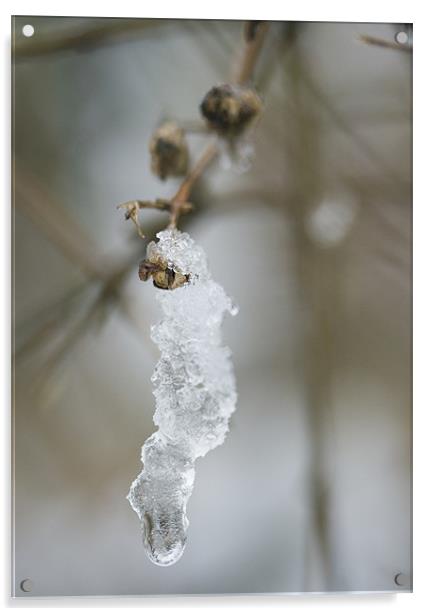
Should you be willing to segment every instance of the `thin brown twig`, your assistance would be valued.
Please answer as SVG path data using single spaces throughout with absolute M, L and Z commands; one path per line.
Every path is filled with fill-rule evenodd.
M 183 181 L 176 193 L 170 200 L 157 199 L 153 202 L 136 200 L 127 202 L 117 207 L 126 209 L 126 219 L 131 219 L 137 228 L 141 238 L 145 237 L 138 219 L 139 210 L 145 208 L 151 208 L 170 210 L 170 217 L 169 228 L 176 228 L 180 215 L 191 210 L 191 205 L 188 201 L 194 186 L 201 176 L 218 154 L 218 144 L 212 140 L 206 147 L 193 168 Z M 258 59 L 269 26 L 269 22 L 245 22 L 244 33 L 245 46 L 239 68 L 233 78 L 233 82 L 242 86 L 250 80 Z
M 14 182 L 13 199 L 14 207 L 19 208 L 32 223 L 75 265 L 89 278 L 103 280 L 105 276 L 105 269 L 102 265 L 103 261 L 102 255 L 98 258 L 94 256 L 101 253 L 86 231 L 49 192 L 40 182 L 33 173 L 24 168 L 21 163 L 16 162 L 14 166 Z
M 400 51 L 408 52 L 412 52 L 412 45 L 405 45 L 384 39 L 368 35 L 360 35 L 359 40 L 364 43 L 371 45 L 378 46 L 395 50 Z
M 88 30 L 78 30 L 65 33 L 61 36 L 44 36 L 40 34 L 32 40 L 26 40 L 14 43 L 13 54 L 15 60 L 25 59 L 63 52 L 78 51 L 84 51 L 115 42 L 120 42 L 136 37 L 141 37 L 143 31 L 152 29 L 156 26 L 163 25 L 164 21 L 155 19 L 136 19 L 132 20 L 118 18 Z M 37 30 L 37 19 L 35 24 Z
M 254 36 L 250 36 L 250 22 L 246 22 L 245 27 L 245 45 L 240 64 L 237 71 L 234 75 L 233 81 L 238 84 L 241 85 L 245 84 L 250 81 L 254 70 L 266 35 L 269 28 L 269 22 L 262 22 L 256 26 Z
M 179 214 L 191 212 L 193 205 L 184 200 L 178 200 L 175 204 L 174 201 L 175 197 L 169 200 L 165 199 L 157 199 L 154 201 L 150 201 L 134 200 L 123 203 L 117 206 L 117 209 L 126 209 L 125 220 L 132 220 L 137 229 L 139 235 L 143 240 L 146 237 L 139 222 L 139 213 L 140 209 L 156 209 L 162 211 L 170 212 L 172 217 L 175 209 L 178 218 Z
M 95 299 L 76 322 L 72 323 L 45 363 L 44 368 L 46 374 L 51 373 L 55 367 L 60 363 L 63 358 L 78 341 L 82 334 L 88 330 L 95 322 L 98 316 L 102 318 L 105 311 L 106 307 L 110 302 L 118 304 L 121 296 L 121 289 L 129 273 L 131 264 L 136 262 L 136 258 L 134 254 L 133 259 L 128 258 L 123 264 L 111 272 L 110 276 L 106 280 L 101 287 Z M 35 340 L 36 344 L 40 342 L 40 335 Z M 32 345 L 25 350 L 32 350 Z
M 246 83 L 250 79 L 256 64 L 264 39 L 269 27 L 269 23 L 263 22 L 250 29 L 250 22 L 246 22 L 244 30 L 245 46 L 239 69 L 233 81 L 240 85 Z M 188 175 L 180 186 L 172 201 L 171 217 L 169 226 L 174 229 L 177 225 L 179 216 L 182 212 L 181 209 L 182 205 L 188 201 L 192 190 L 196 182 L 218 154 L 218 147 L 216 143 L 212 142 L 207 146 L 193 169 Z
M 78 298 L 88 286 L 88 281 L 73 289 L 58 301 L 53 307 L 49 309 L 50 315 L 41 315 L 44 320 L 42 325 L 27 337 L 23 343 L 17 349 L 14 343 L 13 356 L 15 361 L 28 356 L 33 350 L 38 348 L 41 343 L 49 341 L 52 334 L 59 328 L 64 325 L 65 321 L 70 317 L 70 306 L 76 298 Z M 36 321 L 39 320 L 36 314 Z
M 213 142 L 207 145 L 207 146 L 194 167 L 180 186 L 171 203 L 171 216 L 169 226 L 175 228 L 177 225 L 178 219 L 183 209 L 184 204 L 187 203 L 193 187 L 197 181 L 216 156 L 218 152 L 218 146 Z

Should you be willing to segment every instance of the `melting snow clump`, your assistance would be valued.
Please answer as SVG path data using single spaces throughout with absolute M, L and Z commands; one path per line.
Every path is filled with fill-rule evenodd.
M 161 321 L 152 327 L 151 337 L 162 353 L 152 377 L 156 407 L 154 422 L 159 429 L 147 439 L 142 448 L 143 469 L 131 486 L 128 498 L 141 521 L 144 543 L 150 560 L 160 566 L 172 565 L 181 557 L 186 544 L 188 521 L 186 514 L 186 505 L 193 489 L 195 460 L 222 443 L 229 429 L 229 418 L 235 410 L 237 395 L 229 349 L 221 344 L 221 325 L 225 313 L 236 314 L 237 310 L 220 285 L 213 281 L 208 270 L 205 253 L 188 234 L 175 230 L 166 230 L 157 234 L 158 242 L 150 243 L 147 250 L 147 258 L 161 257 L 175 272 L 187 275 L 188 284 L 172 290 L 155 289 L 163 317 Z

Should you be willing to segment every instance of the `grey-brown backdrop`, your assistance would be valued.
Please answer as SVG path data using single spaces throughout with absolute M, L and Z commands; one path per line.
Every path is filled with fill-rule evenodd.
M 408 29 L 403 24 L 272 23 L 257 69 L 256 82 L 266 107 L 254 137 L 255 159 L 251 171 L 241 175 L 216 163 L 199 184 L 193 198 L 198 210 L 181 225 L 206 249 L 213 274 L 240 306 L 239 316 L 225 321 L 225 340 L 232 349 L 240 399 L 225 444 L 198 461 L 195 489 L 188 505 L 189 541 L 182 559 L 169 569 L 151 565 L 142 547 L 138 520 L 125 497 L 140 467 L 140 445 L 154 429 L 151 378 L 158 351 L 149 338 L 149 328 L 158 318 L 152 285 L 140 283 L 135 269 L 145 246 L 115 207 L 121 201 L 171 196 L 179 181 L 160 182 L 149 170 L 148 138 L 161 120 L 171 117 L 186 123 L 199 121 L 198 105 L 209 87 L 227 80 L 243 36 L 241 22 L 129 20 L 21 17 L 14 19 L 14 292 L 15 361 L 14 392 L 15 593 L 22 596 L 21 580 L 32 579 L 32 595 L 70 595 L 402 590 L 411 588 L 411 139 L 412 53 L 393 48 L 395 32 Z M 150 234 L 165 226 L 165 216 L 148 212 L 143 223 Z M 193 157 L 200 152 L 206 137 L 194 133 L 190 138 Z M 361 42 L 360 34 L 391 42 L 389 47 Z M 35 36 L 25 40 L 21 31 L 26 22 L 35 26 Z

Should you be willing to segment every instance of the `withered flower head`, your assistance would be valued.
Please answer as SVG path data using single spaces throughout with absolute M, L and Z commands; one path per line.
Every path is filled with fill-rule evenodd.
M 152 277 L 154 286 L 161 289 L 173 290 L 182 286 L 189 281 L 189 276 L 176 271 L 168 266 L 167 262 L 161 258 L 156 256 L 141 261 L 139 265 L 139 278 L 144 281 L 145 281 Z
M 227 84 L 222 85 L 213 87 L 205 96 L 200 106 L 201 113 L 207 121 L 209 127 L 213 130 L 224 136 L 231 137 L 238 136 L 250 123 L 254 119 L 259 115 L 262 109 L 262 100 L 253 88 Z
M 170 176 L 182 176 L 186 174 L 188 169 L 189 157 L 188 149 L 183 130 L 175 122 L 164 122 L 153 135 L 150 142 L 149 149 L 151 156 L 151 169 L 159 178 L 163 180 Z

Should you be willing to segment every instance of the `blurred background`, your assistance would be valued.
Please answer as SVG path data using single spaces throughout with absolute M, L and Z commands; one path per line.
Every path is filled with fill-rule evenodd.
M 92 19 L 35 17 L 13 18 L 14 224 L 14 581 L 16 595 L 114 595 L 411 590 L 411 416 L 412 30 L 407 24 L 271 23 L 253 79 L 266 108 L 253 137 L 255 153 L 252 169 L 243 174 L 217 160 L 198 183 L 192 197 L 196 209 L 179 223 L 206 251 L 214 277 L 241 307 L 238 315 L 225 321 L 224 340 L 232 350 L 240 400 L 224 445 L 197 461 L 195 487 L 188 506 L 189 536 L 184 556 L 171 568 L 158 568 L 145 557 L 138 519 L 125 497 L 139 469 L 141 444 L 153 431 L 154 402 L 150 378 L 159 354 L 148 333 L 159 316 L 152 285 L 139 282 L 136 269 L 147 245 L 115 205 L 133 199 L 170 198 L 180 180 L 161 181 L 150 172 L 148 145 L 152 133 L 162 120 L 174 119 L 188 127 L 200 123 L 199 104 L 211 86 L 228 81 L 242 49 L 243 22 L 223 21 Z M 166 214 L 144 211 L 141 222 L 149 240 L 167 224 Z M 209 137 L 195 131 L 188 136 L 192 158 L 196 159 Z M 33 37 L 23 36 L 24 25 L 33 25 Z

